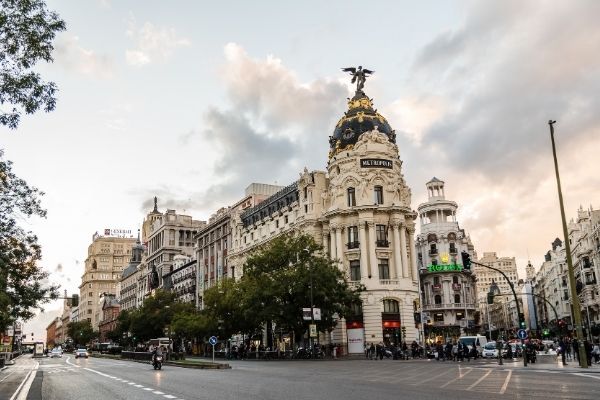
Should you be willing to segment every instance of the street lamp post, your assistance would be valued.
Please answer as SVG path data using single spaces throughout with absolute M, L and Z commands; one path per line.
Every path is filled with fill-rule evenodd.
M 581 368 L 588 368 L 587 361 L 587 356 L 583 341 L 583 334 L 581 316 L 581 307 L 579 298 L 577 293 L 574 270 L 572 260 L 566 220 L 559 172 L 557 160 L 556 149 L 554 137 L 554 128 L 553 126 L 556 121 L 551 120 L 547 123 L 549 124 L 556 178 L 561 215 L 563 231 L 567 262 L 569 279 L 569 283 L 572 301 L 573 317 L 577 334 L 579 347 L 579 359 Z
M 309 269 L 310 291 L 309 290 L 310 296 L 310 302 L 311 322 L 311 326 L 315 325 L 314 324 L 313 293 L 313 282 L 312 265 L 309 260 L 308 263 Z M 311 358 L 314 354 L 314 343 L 311 330 L 309 328 L 309 341 L 311 349 Z M 307 248 L 303 249 L 307 254 L 307 256 L 310 256 L 310 250 Z

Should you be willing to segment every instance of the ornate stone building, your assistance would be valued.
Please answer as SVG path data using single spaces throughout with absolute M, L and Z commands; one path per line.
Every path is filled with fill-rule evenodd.
M 362 305 L 355 310 L 355 316 L 347 321 L 341 320 L 331 338 L 334 342 L 347 344 L 349 353 L 362 353 L 364 342 L 388 342 L 411 341 L 417 338 L 413 312 L 418 295 L 418 277 L 414 238 L 416 214 L 411 210 L 411 193 L 405 182 L 394 132 L 384 117 L 375 110 L 371 101 L 362 90 L 358 90 L 348 102 L 348 110 L 337 124 L 329 141 L 330 147 L 327 171 L 302 171 L 299 179 L 259 204 L 235 217 L 232 234 L 233 244 L 228 257 L 228 266 L 240 271 L 248 254 L 258 246 L 285 232 L 300 231 L 312 235 L 338 264 L 352 283 L 365 285 L 366 289 L 361 295 Z
M 421 231 L 416 240 L 416 246 L 421 282 L 422 304 L 422 318 L 427 327 L 427 336 L 433 339 L 440 336 L 444 339 L 450 336 L 458 336 L 479 324 L 476 317 L 477 303 L 475 280 L 473 274 L 463 269 L 461 255 L 463 251 L 469 253 L 473 259 L 477 258 L 474 247 L 468 235 L 459 226 L 456 216 L 458 207 L 455 201 L 445 199 L 444 182 L 434 177 L 431 181 L 427 182 L 428 201 L 419 205 L 418 210 Z

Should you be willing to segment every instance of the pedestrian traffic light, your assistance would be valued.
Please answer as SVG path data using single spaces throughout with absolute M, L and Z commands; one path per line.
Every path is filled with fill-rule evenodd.
M 470 271 L 471 269 L 471 261 L 469 253 L 465 252 L 467 251 L 462 251 L 461 254 L 463 266 L 464 270 Z
M 421 323 L 421 316 L 420 312 L 415 312 L 414 315 L 414 322 L 417 323 Z

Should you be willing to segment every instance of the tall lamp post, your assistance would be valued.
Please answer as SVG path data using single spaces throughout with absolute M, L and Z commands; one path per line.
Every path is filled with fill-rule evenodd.
M 313 306 L 314 308 L 313 301 L 313 283 L 312 264 L 307 260 L 309 268 L 310 290 L 310 302 L 311 324 L 311 329 L 309 329 L 309 339 L 311 350 L 311 358 L 314 354 L 314 344 L 311 330 L 314 325 L 314 311 Z M 302 250 L 307 253 L 307 257 L 309 257 L 311 252 L 308 248 Z
M 566 220 L 561 186 L 558 166 L 554 136 L 554 125 L 556 121 L 550 120 L 548 123 L 550 128 L 550 132 L 555 170 L 562 223 L 568 270 L 569 283 L 572 301 L 573 316 L 579 345 L 579 359 L 581 368 L 588 368 L 587 357 L 583 341 L 584 337 L 583 334 L 581 316 L 581 307 L 579 298 L 577 293 L 574 270 L 572 260 Z

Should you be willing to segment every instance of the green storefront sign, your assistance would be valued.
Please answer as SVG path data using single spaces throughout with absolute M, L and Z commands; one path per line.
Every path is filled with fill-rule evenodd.
M 463 270 L 463 266 L 462 265 L 454 264 L 442 264 L 434 265 L 430 264 L 428 267 L 428 272 L 442 272 L 453 271 L 457 271 L 459 272 Z

